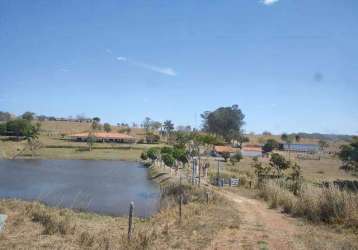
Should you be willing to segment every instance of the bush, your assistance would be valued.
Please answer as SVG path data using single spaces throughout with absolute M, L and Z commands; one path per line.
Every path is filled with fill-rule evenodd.
M 175 161 L 174 157 L 170 154 L 163 154 L 162 157 L 162 159 L 165 165 L 170 167 L 174 166 L 175 162 Z
M 147 153 L 148 158 L 149 158 L 153 161 L 157 159 L 159 155 L 159 149 L 154 147 L 149 149 L 148 148 L 146 155 Z
M 7 132 L 6 123 L 0 123 L 0 135 L 7 135 Z
M 236 165 L 234 164 L 240 162 L 242 158 L 243 158 L 241 153 L 239 152 L 236 153 L 230 157 L 230 163 L 231 161 L 232 165 Z
M 142 152 L 140 158 L 141 156 L 141 159 L 145 161 L 146 160 L 148 159 L 148 156 L 146 152 Z
M 166 147 L 162 147 L 160 151 L 162 155 L 163 154 L 173 154 L 173 148 L 172 147 L 164 146 Z

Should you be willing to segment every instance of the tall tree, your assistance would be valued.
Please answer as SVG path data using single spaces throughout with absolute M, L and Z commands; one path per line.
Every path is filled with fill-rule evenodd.
M 166 120 L 163 125 L 164 130 L 165 130 L 167 135 L 169 135 L 174 129 L 174 125 L 171 120 Z
M 204 112 L 201 116 L 203 119 L 203 129 L 211 133 L 221 136 L 228 142 L 238 136 L 241 132 L 244 124 L 244 120 L 245 116 L 239 108 L 238 105 L 234 105 L 230 107 L 221 107 L 212 112 L 208 111 Z
M 26 112 L 21 115 L 21 118 L 26 120 L 31 121 L 34 119 L 35 115 L 35 113 L 27 111 L 28 112 Z
M 150 132 L 151 126 L 151 118 L 147 117 L 145 117 L 144 122 L 143 120 L 142 126 L 145 130 L 146 134 Z
M 4 112 L 0 111 L 0 121 L 7 121 L 11 119 L 11 114 L 7 112 Z
M 32 155 L 32 157 L 34 156 L 34 152 L 38 143 L 38 141 L 40 129 L 41 124 L 37 122 L 36 126 L 31 125 L 26 127 L 23 132 L 24 137 L 27 141 L 31 151 Z
M 150 125 L 151 129 L 156 131 L 160 129 L 162 126 L 161 122 L 157 121 L 152 121 Z
M 103 125 L 103 129 L 106 130 L 104 131 L 108 133 L 109 132 L 112 130 L 111 125 L 108 123 L 104 123 Z
M 354 136 L 351 143 L 348 145 L 342 145 L 338 154 L 339 157 L 343 164 L 342 164 L 341 168 L 347 171 L 350 171 L 357 174 L 358 172 L 358 137 Z
M 92 119 L 92 123 L 91 126 L 93 130 L 100 130 L 101 128 L 100 122 L 100 118 L 99 117 L 95 117 Z

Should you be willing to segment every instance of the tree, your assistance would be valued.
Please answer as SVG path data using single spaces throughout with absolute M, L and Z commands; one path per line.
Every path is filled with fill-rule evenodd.
M 151 129 L 155 131 L 159 130 L 162 126 L 161 122 L 157 121 L 152 121 L 150 124 Z
M 143 161 L 146 161 L 148 158 L 148 156 L 146 152 L 144 150 L 141 154 L 141 156 L 140 156 Z
M 168 120 L 164 121 L 163 127 L 167 135 L 168 136 L 174 129 L 174 125 L 171 120 Z
M 0 111 L 0 121 L 9 121 L 11 118 L 11 114 L 7 112 L 4 112 Z
M 173 167 L 175 163 L 175 161 L 174 157 L 170 154 L 163 154 L 162 157 L 162 159 L 165 165 L 169 167 Z
M 27 111 L 28 112 L 23 113 L 21 116 L 21 118 L 25 120 L 32 121 L 34 119 L 35 113 Z
M 297 195 L 298 195 L 300 188 L 301 190 L 302 182 L 303 179 L 302 174 L 301 168 L 296 162 L 292 167 L 292 174 L 291 172 L 290 176 L 293 182 L 293 184 L 291 188 L 294 194 Z
M 286 169 L 290 167 L 290 161 L 288 161 L 281 155 L 277 153 L 273 153 L 272 155 L 271 153 L 270 163 L 269 161 L 270 166 L 276 169 L 278 177 L 279 176 L 281 176 L 281 172 Z
M 36 118 L 40 121 L 45 121 L 47 118 L 48 117 L 44 115 L 40 115 Z
M 184 164 L 188 163 L 187 152 L 185 149 L 186 148 L 180 147 L 176 147 L 176 145 L 173 149 L 173 153 L 172 154 L 175 159 L 179 161 L 184 165 Z
M 264 145 L 263 145 L 262 149 L 263 153 L 267 153 L 271 152 L 275 149 L 277 149 L 279 144 L 278 143 L 275 139 L 268 139 Z
M 242 158 L 243 160 L 242 154 L 239 152 L 236 153 L 230 157 L 230 161 L 234 167 L 235 163 L 239 163 L 241 160 Z
M 240 132 L 236 139 L 237 139 L 237 140 L 239 143 L 239 147 L 242 148 L 242 144 L 250 141 L 248 137 L 243 135 L 241 132 Z
M 91 131 L 90 131 L 87 138 L 87 143 L 89 151 L 92 151 L 92 148 L 94 144 L 97 140 L 97 139 L 93 132 Z
M 329 145 L 327 141 L 321 139 L 320 141 L 319 139 L 318 145 L 319 143 L 319 147 L 321 151 L 325 151 L 325 149 L 329 147 Z
M 300 142 L 301 141 L 301 137 L 298 133 L 296 136 L 295 134 L 295 140 L 296 142 Z
M 33 126 L 29 120 L 21 119 L 14 119 L 16 120 L 11 120 L 6 123 L 6 126 L 7 134 L 10 135 L 16 136 L 18 140 L 19 140 L 21 136 L 24 136 L 26 132 L 32 130 L 33 128 Z
M 342 164 L 341 168 L 346 171 L 349 171 L 354 173 L 358 173 L 358 136 L 353 136 L 352 141 L 349 145 L 343 145 L 340 147 L 340 151 L 338 154 L 338 156 L 342 162 Z
M 7 135 L 7 128 L 6 123 L 0 123 L 0 135 Z
M 160 151 L 162 155 L 165 154 L 173 154 L 173 148 L 171 147 L 166 146 L 162 147 Z
M 221 136 L 228 142 L 242 132 L 241 129 L 244 124 L 244 120 L 245 116 L 239 108 L 238 105 L 234 105 L 230 107 L 221 107 L 212 112 L 208 111 L 204 112 L 201 116 L 203 119 L 203 130 Z
M 253 163 L 250 165 L 255 169 L 255 173 L 257 177 L 258 187 L 261 187 L 261 185 L 263 182 L 265 178 L 267 178 L 268 175 L 271 171 L 271 167 L 269 166 L 264 165 L 259 161 L 257 157 L 254 157 L 253 159 Z
M 148 132 L 146 135 L 146 141 L 149 145 L 150 144 L 158 143 L 160 139 L 160 136 L 151 132 Z
M 189 132 L 180 131 L 176 131 L 178 132 L 175 132 L 175 141 L 176 139 L 175 145 L 179 147 L 185 147 L 185 145 L 189 143 L 193 138 L 193 134 Z
M 272 136 L 272 133 L 268 131 L 265 131 L 261 134 L 264 136 Z
M 153 148 L 149 148 L 147 151 L 147 154 L 148 158 L 152 160 L 153 163 L 157 158 L 158 160 L 159 153 L 159 149 L 154 147 L 151 147 Z
M 35 148 L 38 143 L 39 132 L 40 130 L 41 124 L 37 122 L 36 126 L 30 125 L 32 126 L 26 126 L 23 132 L 23 135 L 24 137 L 27 141 L 31 151 L 33 158 L 34 154 Z
M 110 132 L 112 130 L 111 125 L 109 123 L 105 123 L 104 122 L 103 127 L 106 133 L 107 131 L 107 133 Z
M 143 120 L 142 126 L 145 130 L 146 134 L 150 132 L 151 126 L 151 118 L 147 117 L 145 117 L 144 122 Z
M 95 117 L 91 120 L 97 123 L 100 123 L 101 119 L 99 117 Z

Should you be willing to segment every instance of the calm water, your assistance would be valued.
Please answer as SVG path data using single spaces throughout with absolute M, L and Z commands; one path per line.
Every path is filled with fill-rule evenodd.
M 135 214 L 138 216 L 148 216 L 159 210 L 159 186 L 148 179 L 148 170 L 137 163 L 121 161 L 98 161 L 76 160 L 0 160 L 0 198 L 18 198 L 26 200 L 39 200 L 53 206 L 59 206 L 63 207 L 87 210 L 93 212 L 115 215 L 124 215 L 128 213 L 129 203 L 134 200 L 135 206 Z

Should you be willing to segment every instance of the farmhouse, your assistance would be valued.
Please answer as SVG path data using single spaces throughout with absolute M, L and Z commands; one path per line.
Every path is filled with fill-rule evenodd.
M 128 143 L 134 143 L 136 142 L 136 138 L 132 136 L 123 133 L 109 132 L 110 133 L 104 132 L 93 132 L 91 136 L 95 137 L 97 142 L 107 142 Z M 87 141 L 89 136 L 89 132 L 86 132 L 82 133 L 72 134 L 65 137 L 66 139 L 76 141 Z
M 220 155 L 226 153 L 232 154 L 236 152 L 237 150 L 236 151 L 233 147 L 229 146 L 214 146 L 214 151 L 212 152 L 216 155 Z

